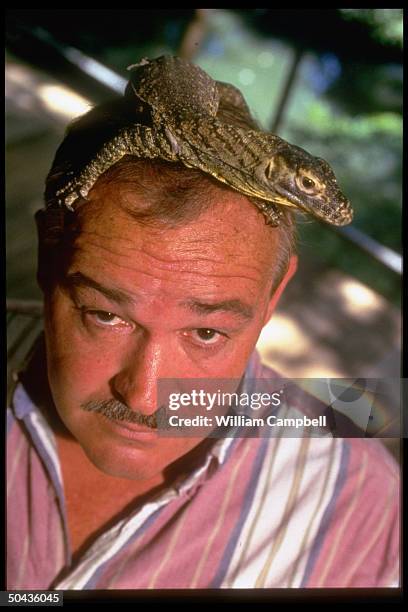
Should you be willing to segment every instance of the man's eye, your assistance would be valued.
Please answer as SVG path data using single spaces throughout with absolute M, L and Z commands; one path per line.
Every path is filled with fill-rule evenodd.
M 215 345 L 224 335 L 211 328 L 199 328 L 191 331 L 192 336 L 195 341 L 206 345 Z
M 98 324 L 109 327 L 115 327 L 121 324 L 125 323 L 122 318 L 118 316 L 111 312 L 98 310 L 87 310 L 85 314 Z

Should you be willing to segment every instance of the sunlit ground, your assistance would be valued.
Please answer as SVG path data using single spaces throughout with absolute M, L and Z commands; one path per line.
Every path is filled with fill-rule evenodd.
M 304 278 L 294 279 L 288 289 L 287 294 L 262 332 L 257 345 L 264 362 L 288 377 L 312 377 L 381 376 L 380 369 L 384 367 L 384 376 L 400 377 L 399 350 L 401 329 L 399 312 L 381 296 L 358 281 L 337 271 L 331 271 L 320 278 L 313 278 L 308 288 Z M 305 287 L 303 294 L 301 284 Z

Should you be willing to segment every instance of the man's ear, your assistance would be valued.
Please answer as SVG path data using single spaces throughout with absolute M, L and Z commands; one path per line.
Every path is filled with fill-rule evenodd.
M 268 322 L 282 294 L 288 283 L 295 274 L 297 269 L 298 259 L 297 255 L 292 255 L 290 258 L 288 268 L 285 274 L 280 283 L 272 295 L 268 306 L 267 313 L 265 318 L 264 325 Z

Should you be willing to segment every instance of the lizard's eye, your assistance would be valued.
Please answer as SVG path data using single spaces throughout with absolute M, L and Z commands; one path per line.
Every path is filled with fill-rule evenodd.
M 302 183 L 303 187 L 307 189 L 311 189 L 315 187 L 315 182 L 311 179 L 305 176 L 305 177 L 302 178 Z
M 307 195 L 312 196 L 316 195 L 322 187 L 320 181 L 301 171 L 295 177 L 295 181 L 298 189 L 303 192 Z

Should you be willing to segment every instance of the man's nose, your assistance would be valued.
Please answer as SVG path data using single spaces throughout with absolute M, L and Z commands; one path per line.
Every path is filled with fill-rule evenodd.
M 146 339 L 131 350 L 124 356 L 117 373 L 111 380 L 111 388 L 114 396 L 131 409 L 147 415 L 153 414 L 159 407 L 157 403 L 157 378 L 167 378 L 171 377 L 170 369 L 174 372 L 174 361 L 170 354 L 168 343 Z

